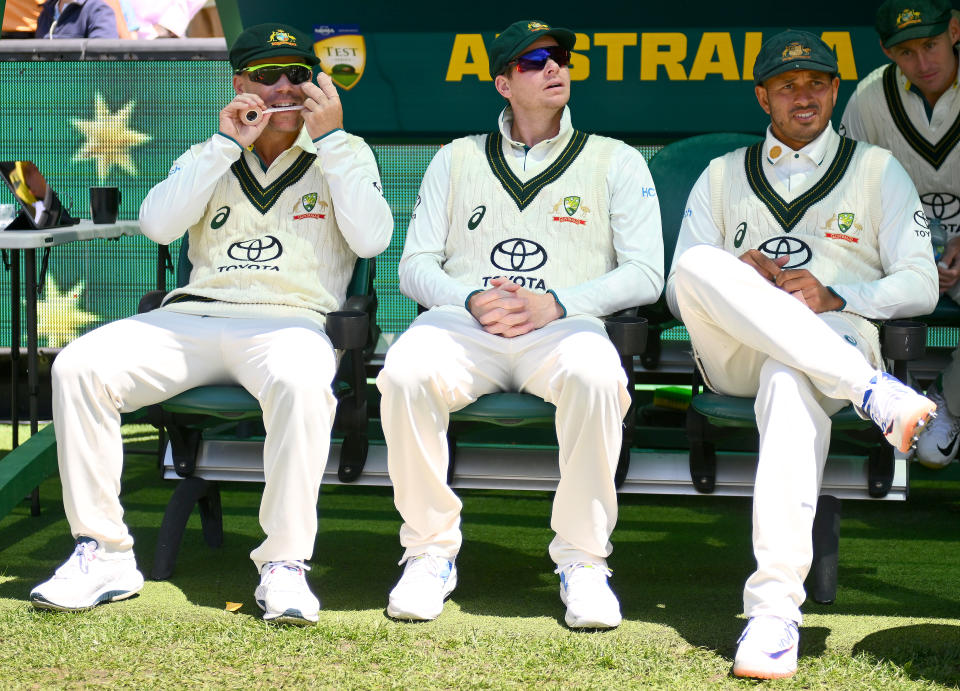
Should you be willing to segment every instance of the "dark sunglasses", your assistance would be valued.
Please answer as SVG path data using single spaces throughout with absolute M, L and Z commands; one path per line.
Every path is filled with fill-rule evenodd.
M 569 64 L 570 60 L 570 51 L 560 46 L 549 46 L 538 48 L 521 55 L 515 58 L 508 63 L 508 67 L 516 64 L 518 72 L 535 71 L 543 70 L 546 65 L 547 61 L 552 59 L 559 67 L 563 67 Z
M 246 73 L 253 82 L 268 85 L 274 85 L 284 74 L 292 84 L 299 84 L 309 81 L 312 76 L 312 69 L 306 64 L 263 64 L 239 70 L 236 74 Z

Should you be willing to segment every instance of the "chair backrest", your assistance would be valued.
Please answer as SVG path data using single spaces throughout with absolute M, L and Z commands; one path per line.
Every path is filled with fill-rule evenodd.
M 664 255 L 664 271 L 665 277 L 669 274 L 680 228 L 690 191 L 694 184 L 711 160 L 737 148 L 755 143 L 760 138 L 755 135 L 732 133 L 712 133 L 687 138 L 668 144 L 652 157 L 648 165 L 657 193 L 661 215 Z M 664 292 L 656 302 L 640 308 L 638 312 L 648 320 L 652 334 L 676 324 L 666 302 Z
M 663 233 L 665 273 L 669 273 L 680 228 L 690 191 L 697 180 L 711 160 L 738 148 L 751 145 L 760 140 L 760 136 L 737 133 L 712 133 L 687 138 L 669 144 L 655 154 L 649 162 L 649 169 L 654 181 L 660 206 Z

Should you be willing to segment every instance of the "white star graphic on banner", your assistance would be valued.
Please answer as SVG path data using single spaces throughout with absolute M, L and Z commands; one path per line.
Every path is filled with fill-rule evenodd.
M 111 112 L 102 95 L 98 92 L 95 97 L 93 120 L 73 119 L 72 124 L 85 136 L 85 141 L 74 156 L 73 161 L 95 160 L 99 180 L 103 182 L 115 166 L 135 177 L 138 172 L 129 154 L 130 149 L 151 140 L 151 136 L 131 129 L 127 124 L 136 102 L 130 101 L 115 112 Z

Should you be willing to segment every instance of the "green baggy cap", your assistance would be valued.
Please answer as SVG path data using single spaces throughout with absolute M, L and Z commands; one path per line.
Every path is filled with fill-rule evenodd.
M 313 42 L 309 35 L 291 26 L 278 23 L 253 25 L 238 36 L 229 53 L 229 59 L 234 70 L 240 70 L 254 60 L 273 57 L 298 57 L 311 66 L 318 64 L 319 60 L 313 52 Z
M 952 6 L 949 0 L 888 0 L 879 7 L 876 16 L 876 30 L 885 49 L 905 41 L 917 38 L 926 38 L 944 33 L 947 29 L 951 15 Z
M 817 36 L 809 32 L 798 30 L 787 30 L 771 37 L 763 43 L 755 61 L 754 70 L 755 83 L 760 84 L 770 77 L 792 70 L 813 70 L 836 74 L 839 69 L 834 51 Z
M 512 24 L 495 38 L 488 51 L 491 75 L 495 76 L 502 73 L 511 59 L 522 53 L 526 47 L 543 36 L 550 36 L 556 39 L 559 45 L 568 50 L 573 49 L 576 39 L 575 34 L 566 28 L 552 27 L 545 23 L 537 20 L 520 20 Z

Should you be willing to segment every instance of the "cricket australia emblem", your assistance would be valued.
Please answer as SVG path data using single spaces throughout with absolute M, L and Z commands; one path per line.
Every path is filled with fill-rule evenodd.
M 293 211 L 293 220 L 312 219 L 324 219 L 326 215 L 325 212 L 329 205 L 326 201 L 318 200 L 319 195 L 315 191 L 302 196 L 295 205 Z
M 553 205 L 551 212 L 552 221 L 560 223 L 571 223 L 579 225 L 586 225 L 587 222 L 586 215 L 591 212 L 590 208 L 583 204 L 580 196 L 573 195 L 564 197 Z M 564 211 L 566 215 L 561 215 Z

